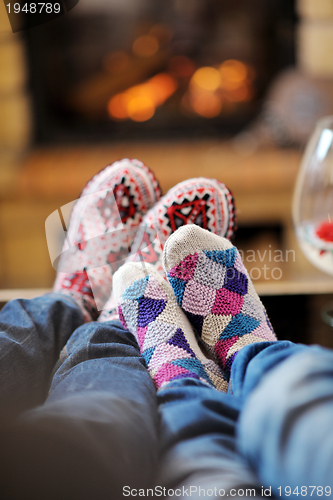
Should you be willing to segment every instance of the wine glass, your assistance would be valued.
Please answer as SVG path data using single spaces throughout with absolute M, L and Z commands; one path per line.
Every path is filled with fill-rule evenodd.
M 328 116 L 319 120 L 313 133 L 308 142 L 301 164 L 294 193 L 292 212 L 296 236 L 303 252 L 309 261 L 320 270 L 333 276 L 333 116 Z

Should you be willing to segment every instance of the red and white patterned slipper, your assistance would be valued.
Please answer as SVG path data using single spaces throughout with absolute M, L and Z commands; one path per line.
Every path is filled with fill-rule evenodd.
M 135 159 L 122 159 L 106 167 L 97 174 L 88 182 L 74 206 L 71 215 L 67 235 L 57 267 L 58 271 L 53 290 L 71 296 L 77 303 L 83 312 L 87 322 L 97 318 L 99 313 L 110 295 L 112 286 L 112 274 L 128 255 L 138 227 L 142 220 L 143 216 L 161 198 L 161 192 L 158 182 L 150 169 L 140 161 Z
M 214 179 L 201 177 L 184 181 L 176 185 L 149 210 L 144 217 L 133 243 L 131 255 L 126 259 L 126 263 L 142 261 L 152 264 L 156 270 L 165 276 L 162 261 L 163 248 L 168 237 L 180 227 L 189 224 L 194 224 L 230 240 L 236 231 L 235 205 L 232 193 L 224 184 Z M 105 305 L 98 321 L 106 321 L 117 318 L 117 306 L 112 292 L 110 298 Z

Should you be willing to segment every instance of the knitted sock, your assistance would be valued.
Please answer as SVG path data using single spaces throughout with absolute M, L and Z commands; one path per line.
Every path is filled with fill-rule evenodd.
M 57 266 L 58 271 L 53 290 L 71 296 L 83 311 L 86 321 L 97 319 L 98 315 L 111 293 L 112 279 L 112 272 L 116 270 L 128 254 L 138 227 L 144 214 L 151 208 L 160 197 L 161 191 L 153 174 L 141 161 L 124 159 L 108 166 L 93 177 L 88 183 L 73 208 L 66 238 L 61 256 Z
M 228 379 L 233 361 L 241 348 L 246 345 L 257 342 L 277 340 L 264 308 L 254 288 L 251 280 L 243 264 L 238 251 L 229 241 L 194 225 L 190 225 L 179 229 L 168 239 L 164 248 L 163 262 L 167 277 L 173 289 L 179 305 L 186 314 L 195 331 L 200 338 L 207 351 L 208 355 L 219 363 Z
M 203 381 L 219 390 L 226 391 L 228 385 L 219 367 L 212 361 L 206 358 L 199 348 L 193 331 L 186 317 L 177 304 L 173 291 L 169 284 L 150 264 L 128 263 L 121 267 L 114 275 L 114 291 L 116 299 L 119 303 L 119 317 L 124 327 L 134 334 L 138 342 L 149 372 L 157 388 L 161 387 L 170 381 L 186 377 L 194 378 Z
M 162 260 L 163 247 L 168 237 L 181 226 L 188 224 L 195 224 L 214 233 L 228 238 L 232 238 L 236 229 L 235 222 L 235 210 L 234 201 L 231 193 L 225 185 L 213 179 L 203 178 L 195 178 L 179 183 L 168 192 L 154 207 L 150 209 L 144 217 L 133 243 L 131 255 L 125 262 L 143 261 L 151 264 L 165 277 Z M 106 304 L 99 320 L 106 321 L 117 318 L 117 304 L 112 293 L 110 298 Z

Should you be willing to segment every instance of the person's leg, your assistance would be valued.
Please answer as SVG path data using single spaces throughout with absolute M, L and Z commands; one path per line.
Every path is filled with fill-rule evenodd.
M 333 442 L 330 422 L 333 417 L 331 387 L 331 372 L 328 367 L 333 358 L 332 353 L 322 354 L 315 349 L 286 342 L 277 342 L 263 306 L 253 287 L 252 283 L 236 249 L 229 242 L 195 226 L 182 227 L 168 239 L 164 251 L 164 265 L 179 304 L 185 312 L 211 357 L 217 360 L 230 378 L 229 390 L 239 401 L 241 413 L 240 449 L 264 485 L 275 487 L 274 492 L 279 495 L 278 487 L 294 485 L 299 487 L 311 485 L 330 486 L 333 449 Z M 319 450 L 318 443 L 324 443 L 324 449 Z M 305 489 L 298 494 L 306 495 Z
M 16 415 L 45 401 L 50 384 L 52 372 L 61 350 L 74 330 L 84 322 L 83 314 L 71 298 L 58 294 L 48 294 L 44 296 L 30 300 L 19 299 L 11 301 L 5 305 L 0 314 L 0 422 L 13 419 Z
M 124 326 L 128 327 L 137 338 L 149 372 L 159 392 L 159 410 L 161 418 L 161 443 L 163 459 L 157 486 L 177 489 L 176 495 L 187 496 L 190 490 L 192 498 L 198 498 L 204 495 L 203 490 L 207 490 L 207 497 L 215 491 L 225 490 L 226 496 L 230 490 L 249 489 L 253 496 L 257 486 L 255 478 L 244 461 L 236 451 L 235 440 L 235 426 L 238 415 L 238 402 L 232 396 L 216 391 L 215 386 L 226 391 L 227 384 L 214 361 L 209 361 L 199 348 L 188 320 L 179 307 L 170 286 L 153 267 L 148 264 L 144 267 L 137 263 L 130 263 L 122 267 L 114 276 L 114 293 L 119 302 L 119 316 Z
M 167 274 L 167 278 L 173 289 L 179 305 L 187 316 L 196 333 L 197 337 L 203 345 L 211 358 L 217 361 L 229 379 L 231 368 L 238 354 L 244 346 L 267 341 L 273 341 L 277 340 L 262 303 L 254 288 L 253 284 L 236 247 L 227 240 L 194 225 L 188 225 L 180 228 L 169 237 L 164 248 L 163 257 L 163 264 Z
M 158 392 L 162 431 L 163 460 L 159 481 L 171 488 L 192 489 L 194 498 L 214 488 L 231 496 L 236 492 L 244 496 L 257 495 L 283 497 L 303 496 L 307 498 L 330 497 L 333 491 L 333 432 L 332 428 L 333 408 L 333 352 L 316 346 L 296 345 L 287 341 L 257 343 L 243 347 L 234 361 L 231 372 L 228 395 L 203 387 L 196 381 L 171 382 Z
M 63 363 L 55 373 L 49 395 L 44 405 L 23 414 L 12 429 L 10 439 L 4 439 L 2 445 L 7 446 L 2 486 L 9 498 L 72 500 L 123 498 L 123 493 L 131 489 L 147 488 L 153 484 L 158 458 L 158 444 L 157 440 L 158 422 L 156 392 L 135 340 L 118 322 L 84 324 L 74 332 L 63 351 Z
M 236 446 L 236 430 L 241 404 L 237 398 L 208 387 L 198 381 L 188 378 L 181 381 L 171 382 L 158 391 L 159 410 L 161 421 L 161 466 L 157 483 L 169 489 L 177 490 L 182 498 L 186 498 L 188 493 L 193 498 L 209 497 L 214 498 L 231 496 L 235 498 L 261 496 L 261 485 L 246 461 L 239 453 Z
M 58 474 L 71 464 L 67 459 L 58 469 L 62 456 L 76 457 L 88 475 L 87 464 L 92 462 L 96 451 L 96 464 L 102 466 L 105 486 L 105 471 L 110 472 L 108 445 L 117 447 L 112 453 L 113 460 L 119 449 L 119 464 L 112 462 L 114 482 L 118 488 L 120 481 L 116 472 L 128 465 L 128 473 L 132 473 L 130 447 L 131 427 L 135 439 L 133 456 L 138 463 L 138 450 L 144 440 L 138 432 L 155 419 L 152 409 L 155 396 L 153 385 L 140 360 L 138 352 L 128 352 L 127 341 L 116 341 L 117 333 L 110 325 L 90 326 L 85 330 L 78 330 L 67 346 L 67 350 L 72 349 L 68 359 L 56 373 L 48 400 L 44 405 L 25 414 L 16 422 L 14 418 L 25 410 L 41 404 L 45 401 L 52 371 L 62 348 L 76 327 L 96 318 L 111 289 L 112 271 L 127 254 L 142 216 L 159 198 L 161 194 L 157 181 L 150 170 L 138 160 L 125 159 L 105 168 L 88 183 L 74 206 L 61 255 L 55 252 L 53 265 L 59 270 L 53 289 L 57 293 L 34 301 L 16 301 L 6 306 L 0 317 L 1 376 L 0 403 L 4 421 L 9 425 L 13 422 L 8 449 L 11 458 L 7 467 L 15 466 L 15 461 L 22 464 L 21 476 L 29 482 L 22 481 L 22 487 L 41 483 L 40 489 L 34 490 L 37 498 L 47 484 L 46 479 L 38 482 L 37 477 L 50 477 L 55 484 Z M 150 458 L 157 454 L 150 446 L 143 453 L 143 460 L 137 465 L 145 482 L 153 469 Z M 154 439 L 155 421 L 149 432 L 141 432 L 147 442 Z M 113 433 L 106 434 L 104 449 L 103 424 Z M 59 480 L 69 484 L 69 476 L 62 475 Z M 120 446 L 124 432 L 127 438 L 124 447 Z M 51 492 L 44 492 L 43 500 L 51 497 Z M 49 455 L 50 467 L 42 458 Z M 52 242 L 54 226 L 50 224 L 51 238 Z M 2 434 L 5 450 L 7 436 Z M 62 208 L 66 213 L 72 204 Z M 146 378 L 151 386 L 147 389 Z M 145 420 L 144 406 L 148 416 Z
M 287 342 L 280 342 L 273 345 L 269 345 L 256 353 L 251 347 L 244 348 L 235 361 L 231 377 L 231 385 L 245 402 L 239 422 L 238 443 L 239 449 L 264 484 L 272 487 L 272 492 L 277 496 L 329 497 L 333 495 L 333 351 L 316 346 L 308 346 L 294 345 Z

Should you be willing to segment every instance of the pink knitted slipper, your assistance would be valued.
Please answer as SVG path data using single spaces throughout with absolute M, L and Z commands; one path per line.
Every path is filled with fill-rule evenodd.
M 53 290 L 71 296 L 78 303 L 84 314 L 86 322 L 95 319 L 110 295 L 112 284 L 112 274 L 127 256 L 134 239 L 135 234 L 144 214 L 159 200 L 161 193 L 158 183 L 150 169 L 137 159 L 123 159 L 108 166 L 93 177 L 87 184 L 72 210 L 68 231 L 57 267 L 58 271 Z
M 236 229 L 235 220 L 235 207 L 232 193 L 224 184 L 216 180 L 201 177 L 183 181 L 174 187 L 152 208 L 147 213 L 143 219 L 134 241 L 131 254 L 125 262 L 142 261 L 152 264 L 156 270 L 165 276 L 162 264 L 162 254 L 164 245 L 168 237 L 181 226 L 188 224 L 195 224 L 214 233 L 231 239 Z M 117 306 L 112 293 L 110 298 L 105 305 L 98 321 L 106 321 L 117 318 Z

